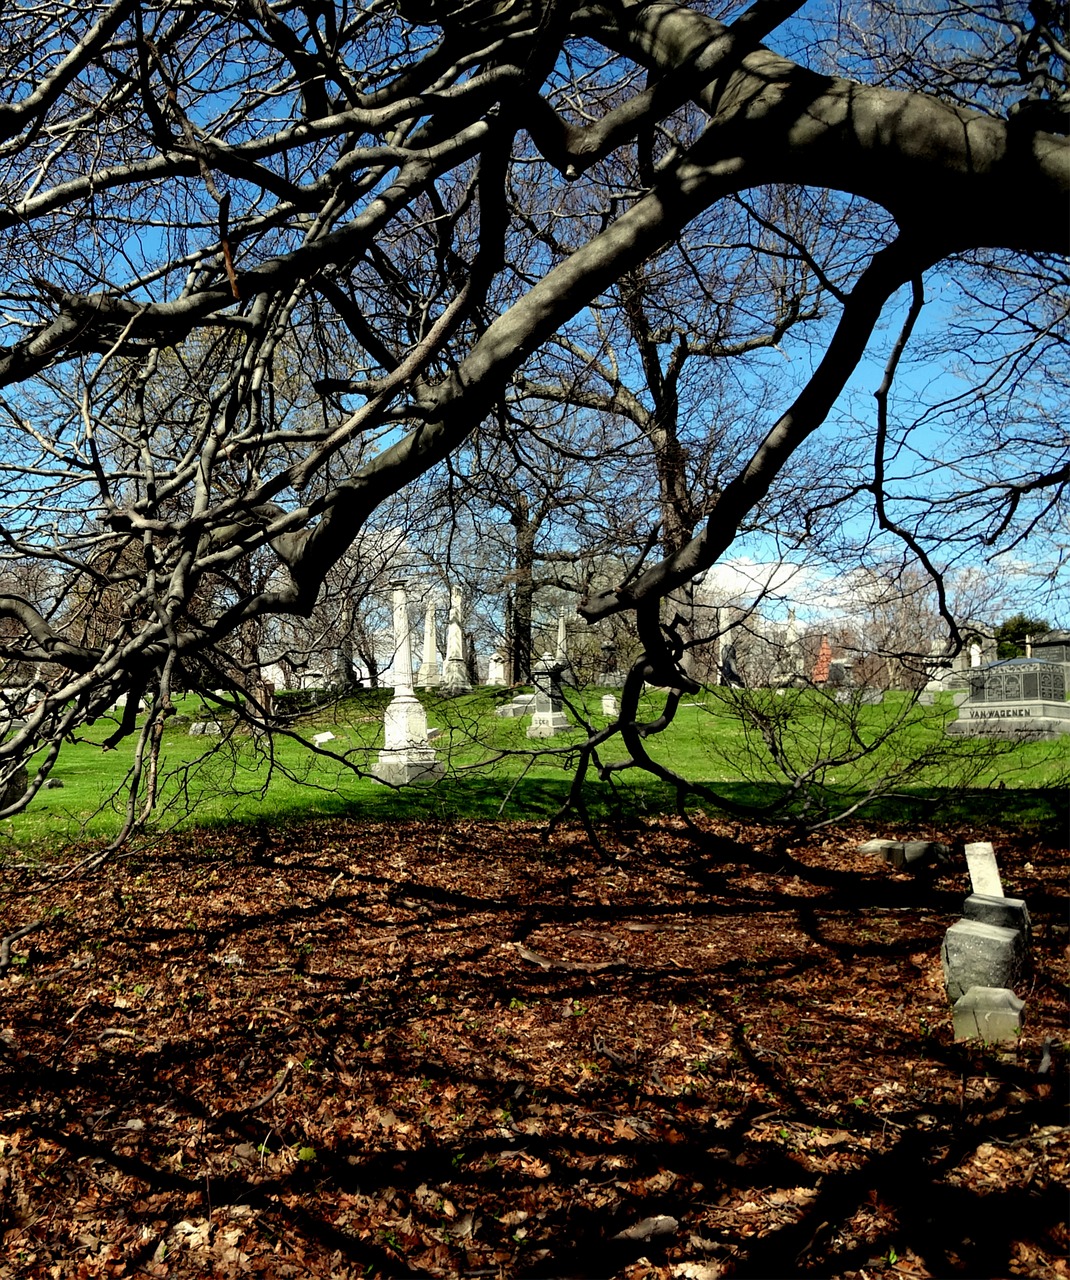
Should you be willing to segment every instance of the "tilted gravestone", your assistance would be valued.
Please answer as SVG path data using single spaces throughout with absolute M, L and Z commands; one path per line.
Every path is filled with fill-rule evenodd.
M 1024 968 L 1025 943 L 1020 931 L 971 920 L 959 920 L 946 932 L 941 951 L 942 968 L 949 1000 L 953 1003 L 974 986 L 1013 989 Z
M 965 845 L 965 855 L 970 876 L 973 893 L 986 896 L 1000 898 L 1004 896 L 993 845 L 988 842 L 977 842 Z

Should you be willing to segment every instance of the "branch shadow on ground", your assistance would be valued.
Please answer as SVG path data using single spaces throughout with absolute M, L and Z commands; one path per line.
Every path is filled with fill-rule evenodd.
M 127 1264 L 151 1266 L 182 1223 L 211 1219 L 217 1235 L 240 1208 L 245 1252 L 304 1253 L 313 1274 L 443 1275 L 495 1266 L 511 1276 L 613 1276 L 638 1258 L 707 1260 L 738 1276 L 846 1275 L 909 1249 L 933 1275 L 1010 1275 L 1013 1241 L 1052 1252 L 1064 1204 L 1054 1185 L 976 1185 L 962 1172 L 988 1144 L 1011 1150 L 1032 1132 L 1064 1122 L 1063 1104 L 1021 1058 L 1009 1063 L 851 1004 L 835 1007 L 808 985 L 833 961 L 886 975 L 885 996 L 915 949 L 945 928 L 932 906 L 909 929 L 843 941 L 864 900 L 873 919 L 899 920 L 902 905 L 878 883 L 792 901 L 781 881 L 725 872 L 716 896 L 696 877 L 632 849 L 612 891 L 603 866 L 582 854 L 524 869 L 524 888 L 506 891 L 501 870 L 464 851 L 465 875 L 446 884 L 433 847 L 388 868 L 350 847 L 335 855 L 231 862 L 212 883 L 187 862 L 120 869 L 81 893 L 78 909 L 40 937 L 10 1001 L 13 1032 L 0 1043 L 0 1103 L 11 1174 L 0 1202 L 0 1225 L 37 1257 L 89 1256 L 81 1238 L 121 1240 Z M 50 1203 L 83 1204 L 90 1188 L 102 1231 L 42 1227 Z M 620 1232 L 659 1214 L 679 1224 L 662 1238 L 620 1239 Z M 518 959 L 518 940 L 553 955 L 546 969 Z M 177 1251 L 171 1275 L 195 1274 L 205 1260 Z M 897 1086 L 887 1102 L 872 1102 L 874 1081 Z M 166 889 L 166 904 L 149 919 L 146 903 Z M 285 1088 L 261 1105 L 286 1063 Z M 736 946 L 764 935 L 770 948 Z

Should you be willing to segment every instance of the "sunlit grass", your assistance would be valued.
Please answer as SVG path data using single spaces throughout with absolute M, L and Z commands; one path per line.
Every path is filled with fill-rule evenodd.
M 528 718 L 499 718 L 493 712 L 508 694 L 482 689 L 458 699 L 425 698 L 429 725 L 442 731 L 435 741 L 448 775 L 437 786 L 392 789 L 369 777 L 382 742 L 382 714 L 390 693 L 372 690 L 302 717 L 271 737 L 255 736 L 223 715 L 223 737 L 190 736 L 187 724 L 169 727 L 164 737 L 161 800 L 153 821 L 158 829 L 264 820 L 287 821 L 332 815 L 357 815 L 373 820 L 443 817 L 548 817 L 566 797 L 585 732 L 579 727 L 552 740 L 527 740 Z M 1048 822 L 1061 803 L 1070 767 L 1070 739 L 998 748 L 985 739 L 948 741 L 943 727 L 954 712 L 949 698 L 933 707 L 909 709 L 905 695 L 891 694 L 882 704 L 860 708 L 848 729 L 869 746 L 895 721 L 898 730 L 863 759 L 830 764 L 812 779 L 816 802 L 834 812 L 846 808 L 880 779 L 893 779 L 892 795 L 875 803 L 890 820 L 933 820 L 941 813 L 998 820 Z M 683 702 L 668 730 L 644 740 L 653 759 L 684 777 L 702 783 L 726 801 L 773 815 L 778 799 L 791 792 L 792 775 L 818 757 L 854 749 L 843 721 L 820 695 L 806 693 L 780 704 L 761 691 L 734 696 L 712 689 Z M 0 825 L 13 850 L 111 837 L 122 823 L 123 787 L 134 753 L 131 739 L 106 752 L 101 745 L 116 725 L 103 718 L 64 748 L 53 775 L 63 786 L 40 792 L 28 811 Z M 584 799 L 596 821 L 671 810 L 677 801 L 674 787 L 635 769 L 601 780 L 593 767 L 584 789 Z M 759 710 L 791 716 L 783 768 L 773 763 L 762 737 L 739 712 L 749 698 Z M 568 692 L 570 719 L 601 729 L 610 719 L 601 711 L 602 689 Z M 197 720 L 216 712 L 192 695 L 183 700 L 178 711 Z M 618 737 L 599 748 L 598 764 L 616 763 L 626 754 Z M 641 715 L 656 718 L 665 697 L 652 690 L 644 698 Z M 312 735 L 327 731 L 335 737 L 318 750 L 310 746 Z M 688 803 L 712 809 L 710 797 L 698 796 Z

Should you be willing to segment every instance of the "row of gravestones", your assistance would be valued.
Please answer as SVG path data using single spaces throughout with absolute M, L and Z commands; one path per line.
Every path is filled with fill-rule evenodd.
M 979 1038 L 991 1043 L 1015 1040 L 1021 1033 L 1025 1004 L 1014 992 L 1027 968 L 1032 938 L 1030 917 L 1024 900 L 1005 897 L 992 844 L 982 841 L 964 846 L 972 892 L 964 901 L 962 918 L 948 929 L 940 952 L 946 992 L 952 1008 L 955 1039 Z M 875 854 L 894 868 L 913 871 L 950 860 L 951 851 L 946 845 L 929 841 L 898 842 L 889 840 L 872 840 L 860 846 L 860 852 Z
M 561 687 L 562 665 L 546 653 L 541 661 L 533 668 L 532 675 L 536 690 L 534 694 L 518 694 L 510 702 L 496 708 L 496 715 L 505 718 L 520 718 L 530 715 L 532 719 L 526 735 L 530 738 L 548 738 L 572 728 L 563 710 L 564 701 Z M 615 719 L 619 714 L 619 702 L 615 696 L 607 694 L 602 697 L 602 713 Z

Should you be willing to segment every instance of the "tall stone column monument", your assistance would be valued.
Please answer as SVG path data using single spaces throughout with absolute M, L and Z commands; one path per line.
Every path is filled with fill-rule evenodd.
M 470 692 L 471 687 L 465 657 L 464 620 L 464 604 L 463 589 L 458 583 L 451 586 L 446 651 L 442 681 L 442 692 L 448 696 L 456 696 Z
M 392 586 L 394 645 L 394 695 L 384 714 L 384 748 L 380 751 L 374 775 L 378 781 L 393 785 L 434 782 L 444 774 L 444 767 L 428 739 L 426 712 L 413 692 L 412 651 L 406 586 L 404 582 L 395 582 Z
M 416 681 L 417 688 L 435 688 L 441 683 L 441 673 L 437 650 L 435 621 L 436 617 L 436 600 L 433 594 L 428 596 L 425 602 L 424 632 L 422 658 Z

